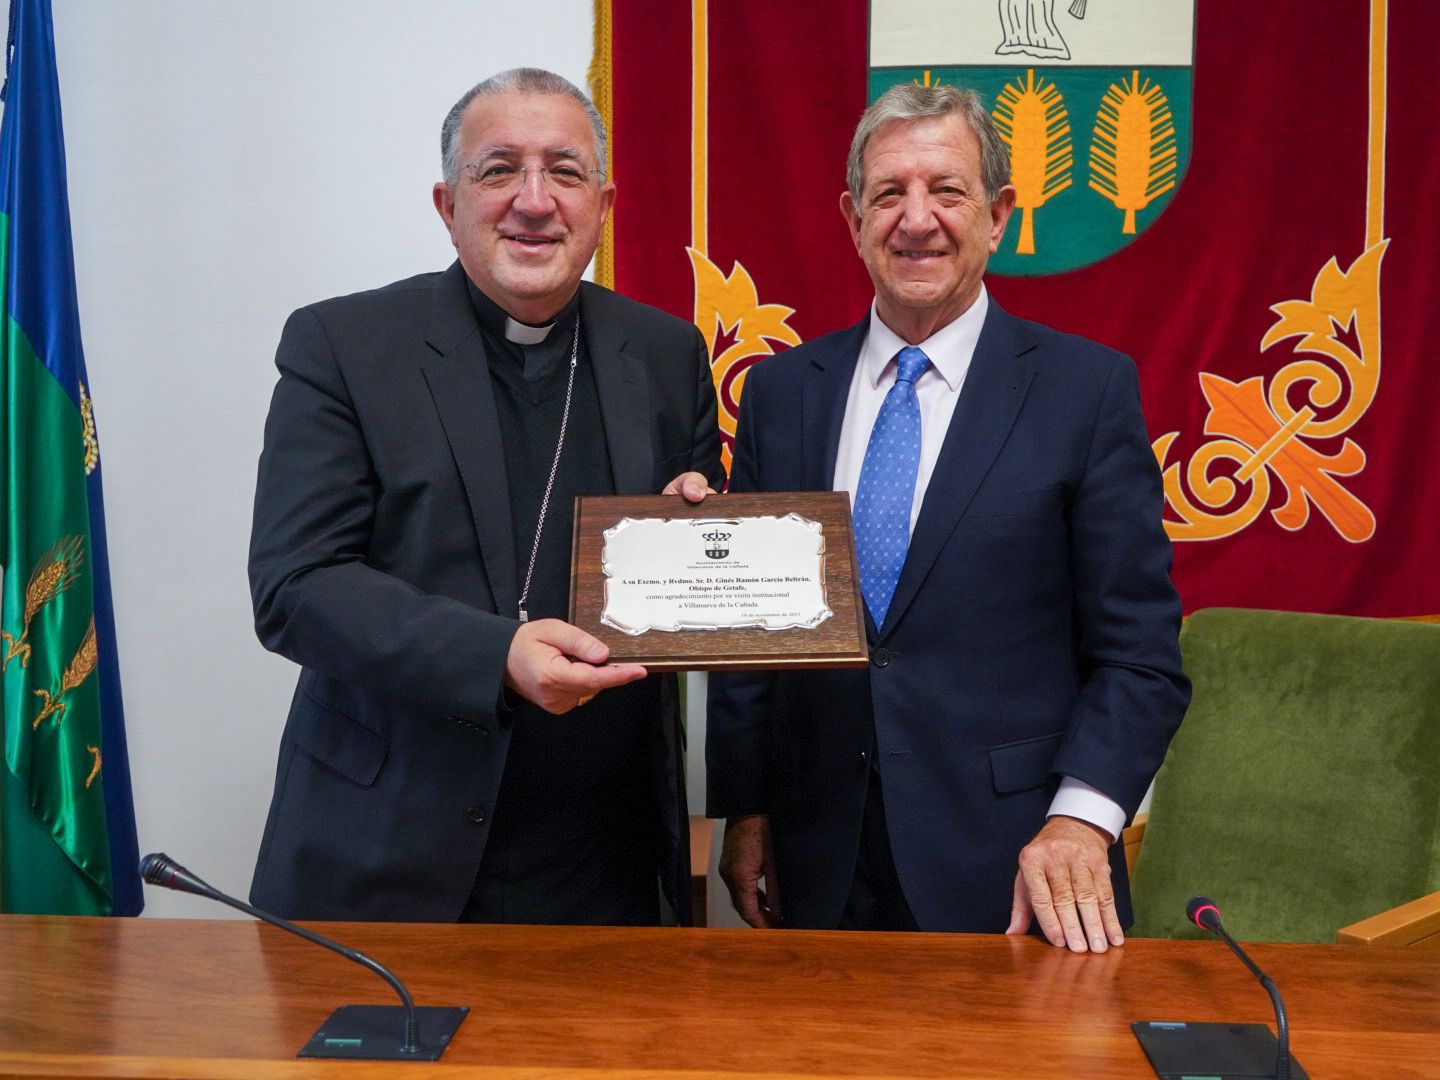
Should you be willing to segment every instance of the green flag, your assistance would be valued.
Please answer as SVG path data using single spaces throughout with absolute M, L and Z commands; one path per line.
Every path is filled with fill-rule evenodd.
M 0 771 L 0 913 L 135 914 L 141 906 L 134 821 L 120 697 L 102 508 L 98 445 L 81 345 L 69 221 L 62 129 L 49 0 L 11 0 L 0 153 L 0 501 L 0 566 L 3 570 L 3 605 L 0 609 L 0 671 L 3 675 L 4 751 Z

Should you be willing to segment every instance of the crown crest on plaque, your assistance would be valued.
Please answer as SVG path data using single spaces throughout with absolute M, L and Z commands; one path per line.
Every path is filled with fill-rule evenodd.
M 711 559 L 724 559 L 729 553 L 728 542 L 733 534 L 716 529 L 717 530 L 703 534 L 703 538 L 706 542 L 705 554 Z

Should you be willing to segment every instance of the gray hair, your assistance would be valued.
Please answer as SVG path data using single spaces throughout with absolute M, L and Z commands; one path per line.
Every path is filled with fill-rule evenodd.
M 904 82 L 888 89 L 866 109 L 855 130 L 847 160 L 847 182 L 852 198 L 859 208 L 864 183 L 863 160 L 865 150 L 872 136 L 884 125 L 893 121 L 911 121 L 960 114 L 977 137 L 981 151 L 982 180 L 988 200 L 993 201 L 1010 179 L 1010 162 L 1007 147 L 975 90 L 945 85 L 928 87 Z
M 603 177 L 607 171 L 607 136 L 603 120 L 591 100 L 575 85 L 560 75 L 543 69 L 522 67 L 506 70 L 479 83 L 464 94 L 449 111 L 442 125 L 441 136 L 442 173 L 445 181 L 453 185 L 458 178 L 460 149 L 458 135 L 464 111 L 476 97 L 505 93 L 565 95 L 579 102 L 584 109 L 592 130 L 598 167 Z

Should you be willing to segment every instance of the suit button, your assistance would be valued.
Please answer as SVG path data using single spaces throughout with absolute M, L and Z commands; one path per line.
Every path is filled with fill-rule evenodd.
M 861 750 L 859 756 L 862 763 L 868 762 L 869 758 L 868 750 Z
M 485 813 L 483 809 L 478 807 L 470 807 L 465 812 L 465 818 L 470 822 L 476 824 L 482 824 L 485 820 Z
M 887 666 L 890 661 L 890 655 L 887 649 L 882 647 L 877 649 L 872 655 L 872 662 L 876 667 L 883 668 Z

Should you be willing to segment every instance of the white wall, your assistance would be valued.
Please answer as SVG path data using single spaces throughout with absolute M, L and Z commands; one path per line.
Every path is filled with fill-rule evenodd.
M 583 86 L 591 50 L 592 0 L 242 0 L 55 0 L 55 34 L 65 125 L 81 319 L 102 450 L 118 634 L 141 851 L 164 850 L 225 891 L 246 894 L 271 789 L 278 742 L 296 673 L 293 664 L 262 651 L 253 634 L 245 564 L 255 469 L 274 372 L 273 353 L 285 316 L 301 304 L 447 265 L 454 255 L 429 197 L 438 172 L 438 130 L 445 111 L 462 92 L 485 75 L 519 63 L 550 67 Z M 225 910 L 182 895 L 147 890 L 147 914 L 213 917 Z

